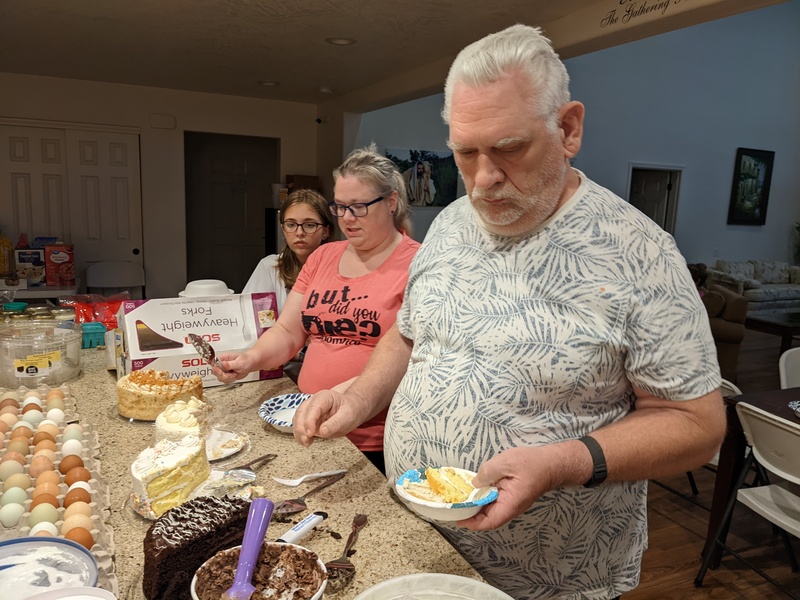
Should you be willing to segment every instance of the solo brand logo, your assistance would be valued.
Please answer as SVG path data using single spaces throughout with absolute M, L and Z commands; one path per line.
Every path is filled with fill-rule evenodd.
M 217 342 L 221 340 L 221 335 L 217 333 L 211 334 L 201 334 L 198 336 L 208 342 Z M 187 335 L 184 339 L 185 344 L 189 345 L 193 343 L 192 342 Z

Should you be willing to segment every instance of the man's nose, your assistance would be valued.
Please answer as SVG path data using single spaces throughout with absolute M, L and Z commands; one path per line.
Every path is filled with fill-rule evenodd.
M 477 158 L 477 167 L 475 175 L 475 186 L 481 189 L 489 189 L 494 185 L 503 181 L 505 176 L 503 171 L 493 162 L 490 156 L 482 154 Z

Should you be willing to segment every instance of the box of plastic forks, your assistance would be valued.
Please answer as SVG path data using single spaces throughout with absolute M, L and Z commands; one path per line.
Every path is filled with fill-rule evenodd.
M 212 367 L 195 351 L 188 334 L 196 334 L 209 343 L 217 355 L 227 351 L 243 351 L 253 345 L 260 335 L 274 325 L 278 315 L 276 295 L 272 292 L 264 293 L 200 297 L 189 297 L 122 301 L 117 317 L 122 334 L 122 347 L 117 369 L 118 378 L 129 372 L 142 369 L 167 370 L 174 379 L 199 375 L 205 388 L 223 384 L 212 374 Z M 253 372 L 240 381 L 246 382 L 282 376 L 282 368 L 277 365 L 275 369 Z

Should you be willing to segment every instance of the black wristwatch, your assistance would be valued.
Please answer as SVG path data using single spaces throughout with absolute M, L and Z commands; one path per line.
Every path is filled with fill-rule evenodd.
M 583 486 L 589 488 L 598 486 L 606 480 L 608 473 L 605 457 L 601 447 L 595 439 L 589 436 L 585 436 L 579 439 L 588 449 L 591 455 L 593 462 L 593 469 L 591 477 Z

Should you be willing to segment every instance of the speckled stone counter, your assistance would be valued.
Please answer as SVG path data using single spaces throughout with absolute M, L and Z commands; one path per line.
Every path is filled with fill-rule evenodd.
M 212 464 L 215 469 L 231 468 L 269 452 L 277 454 L 277 458 L 259 470 L 255 485 L 265 487 L 268 497 L 276 501 L 300 496 L 320 482 L 308 482 L 292 489 L 273 482 L 271 476 L 294 478 L 306 473 L 345 468 L 349 471 L 344 479 L 307 498 L 308 510 L 295 516 L 292 522 L 271 524 L 267 534 L 268 539 L 275 539 L 312 511 L 326 511 L 330 517 L 299 543 L 314 551 L 325 561 L 338 557 L 342 552 L 354 515 L 359 512 L 369 515 L 369 523 L 361 532 L 351 559 L 357 567 L 354 579 L 344 588 L 327 592 L 324 597 L 336 600 L 350 599 L 379 582 L 404 574 L 423 572 L 449 573 L 477 579 L 482 579 L 435 529 L 399 504 L 382 474 L 346 439 L 316 441 L 308 450 L 297 444 L 291 435 L 278 432 L 258 417 L 257 410 L 263 401 L 276 395 L 298 391 L 288 378 L 208 388 L 204 391 L 207 401 L 213 405 L 215 425 L 248 434 L 250 442 L 237 454 Z M 67 382 L 82 419 L 92 424 L 99 431 L 101 471 L 110 488 L 112 510 L 109 522 L 114 531 L 116 568 L 121 600 L 142 600 L 141 585 L 143 559 L 142 540 L 150 523 L 133 512 L 127 503 L 131 487 L 129 467 L 140 451 L 154 442 L 155 428 L 153 423 L 131 422 L 117 414 L 115 371 L 106 371 L 104 349 L 82 349 L 82 369 L 80 377 Z M 333 533 L 342 535 L 337 541 Z

